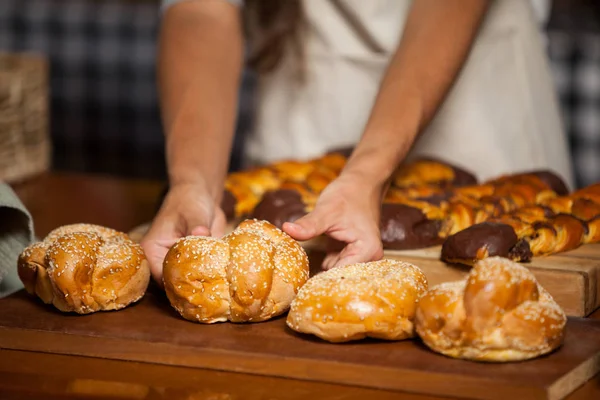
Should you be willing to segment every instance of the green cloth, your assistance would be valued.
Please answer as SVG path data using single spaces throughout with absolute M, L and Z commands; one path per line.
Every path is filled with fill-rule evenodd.
M 21 289 L 23 286 L 17 274 L 17 260 L 19 255 L 23 249 L 34 241 L 34 234 L 32 217 L 11 188 L 4 183 L 0 183 L 0 299 Z

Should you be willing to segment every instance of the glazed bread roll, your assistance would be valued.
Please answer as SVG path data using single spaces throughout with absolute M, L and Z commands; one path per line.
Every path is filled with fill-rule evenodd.
M 300 290 L 297 296 L 293 301 L 287 319 L 287 325 L 295 331 L 315 335 L 330 342 L 344 342 L 369 337 L 390 340 L 399 340 L 414 337 L 413 320 L 418 300 L 427 291 L 427 281 L 420 268 L 407 263 L 391 260 L 382 260 L 377 262 L 363 263 L 335 268 L 312 277 Z
M 298 290 L 308 280 L 309 268 L 308 258 L 304 250 L 296 241 L 268 222 L 256 220 L 245 220 L 233 232 L 220 239 L 211 237 L 189 236 L 178 241 L 168 252 L 165 258 L 163 270 L 163 279 L 167 296 L 171 304 L 183 318 L 194 322 L 211 323 L 226 321 L 239 322 L 257 322 L 264 321 L 287 311 Z
M 415 323 L 417 332 L 427 346 L 432 350 L 450 357 L 489 362 L 504 362 L 526 360 L 549 353 L 560 346 L 563 339 L 566 317 L 563 311 L 546 291 L 541 287 L 528 269 L 510 260 L 498 257 L 492 257 L 478 262 L 464 281 L 445 283 L 434 287 L 420 299 L 417 309 Z
M 18 272 L 27 292 L 38 297 L 47 304 L 53 304 L 59 311 L 86 314 L 106 310 L 118 310 L 140 300 L 145 293 L 150 279 L 150 271 L 141 247 L 125 234 L 105 227 L 87 224 L 75 224 L 61 227 L 49 233 L 43 241 L 31 245 L 22 252 L 18 260 Z

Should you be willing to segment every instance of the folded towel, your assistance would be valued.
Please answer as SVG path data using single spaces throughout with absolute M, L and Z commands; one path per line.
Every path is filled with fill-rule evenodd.
M 13 191 L 8 185 L 0 182 L 0 298 L 13 293 L 23 287 L 17 273 L 17 260 L 19 255 L 23 249 L 34 241 L 34 234 L 32 217 Z

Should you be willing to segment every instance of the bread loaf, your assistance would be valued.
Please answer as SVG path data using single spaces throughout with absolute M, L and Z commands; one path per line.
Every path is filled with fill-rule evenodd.
M 211 323 L 227 321 L 238 322 L 258 322 L 267 320 L 287 311 L 298 290 L 308 279 L 309 268 L 307 255 L 300 245 L 286 234 L 266 221 L 245 220 L 231 233 L 222 238 L 190 236 L 181 239 L 169 250 L 164 260 L 163 277 L 166 294 L 171 304 L 183 318 L 194 322 Z
M 548 171 L 537 171 L 535 172 L 503 176 L 479 185 L 451 188 L 443 193 L 433 194 L 427 197 L 412 198 L 405 196 L 398 196 L 386 199 L 382 209 L 380 227 L 384 249 L 405 249 L 425 247 L 442 244 L 447 237 L 468 227 L 527 205 L 536 204 L 552 199 L 565 192 L 566 188 L 559 177 Z
M 395 172 L 392 178 L 393 185 L 398 188 L 408 188 L 416 186 L 457 187 L 477 184 L 477 179 L 473 174 L 457 166 L 441 160 L 429 157 L 422 157 L 411 162 L 400 165 Z
M 27 292 L 38 297 L 47 304 L 53 304 L 59 311 L 86 314 L 103 310 L 118 310 L 140 300 L 143 296 L 149 283 L 150 271 L 141 247 L 125 234 L 105 227 L 87 224 L 76 224 L 61 227 L 49 233 L 45 239 L 26 248 L 21 254 L 18 260 L 18 272 Z
M 489 362 L 505 362 L 531 359 L 551 352 L 562 344 L 566 322 L 566 317 L 563 311 L 546 291 L 537 282 L 534 277 L 525 267 L 506 259 L 498 257 L 492 257 L 477 263 L 464 281 L 451 282 L 438 285 L 430 289 L 420 300 L 417 306 L 415 324 L 417 333 L 426 345 L 432 350 L 450 357 Z
M 312 277 L 300 290 L 297 296 L 293 301 L 287 319 L 287 325 L 295 331 L 314 335 L 331 342 L 343 342 L 370 337 L 391 340 L 399 340 L 414 337 L 413 319 L 418 300 L 427 288 L 427 280 L 419 268 L 407 263 L 391 260 L 382 260 L 374 262 L 349 265 L 332 269 Z
M 516 261 L 527 262 L 533 257 L 558 253 L 574 249 L 585 243 L 592 243 L 600 241 L 600 183 L 576 191 L 570 195 L 543 199 L 536 205 L 525 206 L 475 225 L 456 233 L 447 238 L 442 247 L 442 259 L 447 262 L 471 265 L 479 260 L 492 256 L 502 256 Z

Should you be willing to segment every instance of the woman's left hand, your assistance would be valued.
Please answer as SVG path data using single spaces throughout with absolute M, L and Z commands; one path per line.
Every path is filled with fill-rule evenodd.
M 362 177 L 348 174 L 342 174 L 323 191 L 313 211 L 293 223 L 286 222 L 283 226 L 283 230 L 296 240 L 302 241 L 309 240 L 322 234 L 326 234 L 333 239 L 346 244 L 341 252 L 328 254 L 323 263 L 323 268 L 328 269 L 349 264 L 379 260 L 384 256 L 380 236 L 379 219 L 383 188 L 368 182 Z

